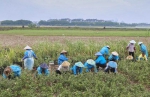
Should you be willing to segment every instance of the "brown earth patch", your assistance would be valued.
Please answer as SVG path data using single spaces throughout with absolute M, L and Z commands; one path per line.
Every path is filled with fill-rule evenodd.
M 73 41 L 79 40 L 83 41 L 87 41 L 91 40 L 97 42 L 112 41 L 127 41 L 127 42 L 133 39 L 134 40 L 138 42 L 139 41 L 141 41 L 145 43 L 146 44 L 148 44 L 149 40 L 150 42 L 150 37 L 110 37 L 112 36 L 108 37 L 87 37 L 71 36 L 31 36 L 15 35 L 0 35 L 0 44 L 3 46 L 12 46 L 21 45 L 23 46 L 27 45 L 31 45 L 36 44 L 36 43 L 45 41 L 52 42 L 57 42 L 64 43 L 66 40 L 74 42 Z

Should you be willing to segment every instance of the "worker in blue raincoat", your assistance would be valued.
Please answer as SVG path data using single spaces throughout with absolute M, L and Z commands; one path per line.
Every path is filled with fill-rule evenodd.
M 88 72 L 92 71 L 93 73 L 93 70 L 96 74 L 97 71 L 96 64 L 94 60 L 90 59 L 89 59 L 85 62 L 84 67 L 86 68 L 86 72 Z
M 147 47 L 142 43 L 144 42 L 140 42 L 138 43 L 140 46 L 140 51 L 144 54 L 145 54 L 148 59 L 148 52 Z
M 106 60 L 103 55 L 99 52 L 98 51 L 95 55 L 97 56 L 95 61 L 97 68 L 98 71 L 100 66 L 102 68 L 104 69 L 106 66 Z
M 37 59 L 37 58 L 34 52 L 31 47 L 27 46 L 24 48 L 26 50 L 24 54 L 24 57 L 22 59 L 24 62 L 24 68 L 30 70 L 32 70 L 34 65 L 34 58 Z
M 67 51 L 63 50 L 62 50 L 59 57 L 58 58 L 58 65 L 61 65 L 64 61 L 68 61 L 68 58 L 66 57 Z
M 118 61 L 119 59 L 118 53 L 115 51 L 113 52 L 112 53 L 109 57 L 109 59 L 108 57 L 109 61 Z
M 83 70 L 84 64 L 83 66 L 82 62 L 76 62 L 72 68 L 71 67 L 71 71 L 72 71 L 74 75 L 81 74 Z
M 109 51 L 110 47 L 108 46 L 104 46 L 100 51 L 100 52 L 103 56 L 108 55 L 109 55 Z
M 39 75 L 43 74 L 47 76 L 48 75 L 50 74 L 49 68 L 47 64 L 45 63 L 41 64 L 37 69 L 38 76 Z
M 107 65 L 104 71 L 108 73 L 110 72 L 117 73 L 117 63 L 114 61 L 109 61 L 107 64 Z
M 3 74 L 3 78 L 8 78 L 9 79 L 17 77 L 20 77 L 21 73 L 21 68 L 19 66 L 15 65 L 9 65 L 11 66 L 7 66 L 4 70 Z

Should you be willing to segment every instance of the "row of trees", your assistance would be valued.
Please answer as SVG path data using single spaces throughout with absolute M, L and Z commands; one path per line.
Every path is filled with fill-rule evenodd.
M 3 20 L 5 21 L 1 21 L 1 25 L 27 25 L 32 24 L 32 21 L 26 20 L 18 20 L 14 21 L 10 20 Z
M 27 20 L 18 20 L 14 21 L 10 20 L 4 20 L 3 22 L 2 20 L 0 24 L 4 26 L 11 25 L 20 25 L 25 26 L 34 24 L 35 26 L 35 24 L 39 26 L 41 25 L 52 26 L 130 26 L 134 27 L 142 24 L 143 25 L 150 25 L 150 24 L 142 23 L 139 24 L 135 23 L 129 24 L 125 23 L 121 23 L 109 21 L 99 21 L 95 22 L 91 21 L 88 22 L 84 21 L 72 21 L 72 22 L 65 20 L 55 20 L 51 21 L 47 20 L 49 21 L 42 20 L 36 23 L 31 22 L 33 21 Z
M 76 22 L 62 21 L 44 21 L 42 20 L 38 22 L 39 25 L 43 25 L 58 26 L 136 26 L 136 24 L 133 24 L 121 23 L 109 21 L 99 22 L 83 22 L 85 21 L 80 22 Z

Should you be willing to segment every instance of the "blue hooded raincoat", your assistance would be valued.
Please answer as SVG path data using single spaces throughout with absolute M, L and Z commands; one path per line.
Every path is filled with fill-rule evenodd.
M 60 56 L 58 58 L 58 65 L 61 65 L 64 61 L 68 61 L 68 59 L 64 54 L 60 54 Z
M 141 44 L 140 47 L 141 52 L 145 54 L 148 59 L 148 52 L 147 47 L 143 44 Z
M 104 64 L 105 66 L 106 62 L 106 59 L 101 55 L 99 55 L 95 61 L 96 64 L 100 64 L 103 65 Z
M 119 56 L 116 56 L 111 54 L 108 59 L 110 60 L 108 61 L 118 61 L 119 60 Z
M 96 65 L 91 65 L 86 62 L 85 62 L 84 66 L 86 67 L 86 72 L 89 72 L 90 70 L 90 69 L 94 68 L 94 71 L 96 74 L 97 70 Z
M 37 69 L 38 75 L 41 75 L 42 73 L 42 68 L 39 66 Z M 44 73 L 46 76 L 50 74 L 49 70 L 47 68 L 46 70 L 45 68 Z
M 75 65 L 71 68 L 71 69 L 74 75 L 81 74 L 83 70 L 83 67 L 79 67 Z
M 25 69 L 32 70 L 33 69 L 33 65 L 34 65 L 34 58 L 37 58 L 35 54 L 32 50 L 26 50 L 24 54 L 23 60 L 24 60 L 24 66 L 25 66 Z M 35 57 L 33 58 L 33 57 Z
M 101 54 L 104 55 L 109 55 L 109 50 L 107 46 L 104 46 L 100 51 Z
M 21 73 L 21 68 L 19 66 L 15 65 L 11 65 L 10 67 L 14 75 L 14 77 L 20 77 Z M 3 78 L 7 78 L 7 77 L 3 72 Z

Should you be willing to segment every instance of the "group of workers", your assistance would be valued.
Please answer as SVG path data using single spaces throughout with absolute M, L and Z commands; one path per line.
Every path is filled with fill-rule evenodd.
M 117 62 L 119 59 L 119 54 L 115 51 L 114 51 L 109 55 L 109 54 L 110 47 L 108 46 L 104 46 L 100 51 L 95 54 L 96 58 L 95 60 L 91 59 L 88 59 L 83 65 L 83 63 L 79 61 L 77 62 L 70 68 L 70 64 L 68 61 L 67 55 L 67 51 L 63 50 L 61 52 L 58 58 L 58 64 L 59 66 L 56 71 L 56 74 L 62 74 L 62 71 L 69 71 L 71 70 L 74 75 L 80 74 L 83 72 L 83 68 L 87 69 L 86 70 L 86 72 L 93 72 L 97 73 L 101 68 L 104 72 L 110 72 L 117 73 Z M 34 65 L 34 59 L 37 59 L 36 55 L 32 49 L 31 47 L 27 46 L 23 49 L 25 49 L 24 58 L 23 56 L 22 61 L 24 61 L 24 65 L 25 69 L 32 70 Z M 9 78 L 20 77 L 21 73 L 21 69 L 19 66 L 15 65 L 10 65 L 5 68 L 3 74 L 3 78 Z M 148 52 L 146 46 L 142 43 L 144 42 L 140 42 L 137 44 L 141 47 L 140 48 L 141 53 L 137 59 L 138 60 L 148 60 Z M 131 40 L 127 47 L 129 57 L 128 55 L 127 59 L 135 59 L 134 54 L 136 50 L 135 45 L 136 42 L 133 40 Z M 50 74 L 49 66 L 45 63 L 42 63 L 36 70 L 38 75 L 43 75 L 41 74 L 48 75 Z M 107 63 L 106 58 L 107 54 L 108 55 L 110 56 L 108 58 L 109 61 Z
M 116 51 L 112 52 L 113 53 L 109 56 L 108 60 L 109 58 L 109 62 L 107 63 L 105 56 L 105 55 L 109 55 L 109 51 L 110 47 L 108 46 L 104 46 L 100 51 L 95 54 L 96 58 L 95 60 L 91 59 L 88 59 L 84 64 L 81 62 L 80 61 L 75 63 L 72 68 L 69 67 L 70 65 L 69 61 L 68 63 L 68 58 L 66 57 L 67 51 L 63 50 L 58 58 L 58 64 L 59 66 L 57 70 L 56 69 L 56 73 L 61 74 L 61 71 L 64 71 L 65 70 L 65 71 L 70 70 L 72 71 L 74 75 L 81 74 L 83 70 L 83 68 L 86 68 L 86 72 L 95 72 L 95 73 L 99 71 L 101 69 L 102 69 L 106 72 L 112 71 L 112 72 L 116 73 L 117 71 L 117 65 L 116 61 L 118 61 L 119 57 L 117 52 Z M 66 70 L 65 69 L 66 68 Z
M 141 54 L 137 57 L 139 58 L 136 58 L 136 60 L 140 61 L 141 60 L 146 60 L 147 62 L 148 58 L 148 52 L 147 47 L 142 43 L 144 42 L 138 42 L 138 44 L 140 47 Z M 131 40 L 129 44 L 128 43 L 127 48 L 129 56 L 128 55 L 127 59 L 135 59 L 135 57 L 134 55 L 136 51 L 135 44 L 136 42 L 133 40 Z

